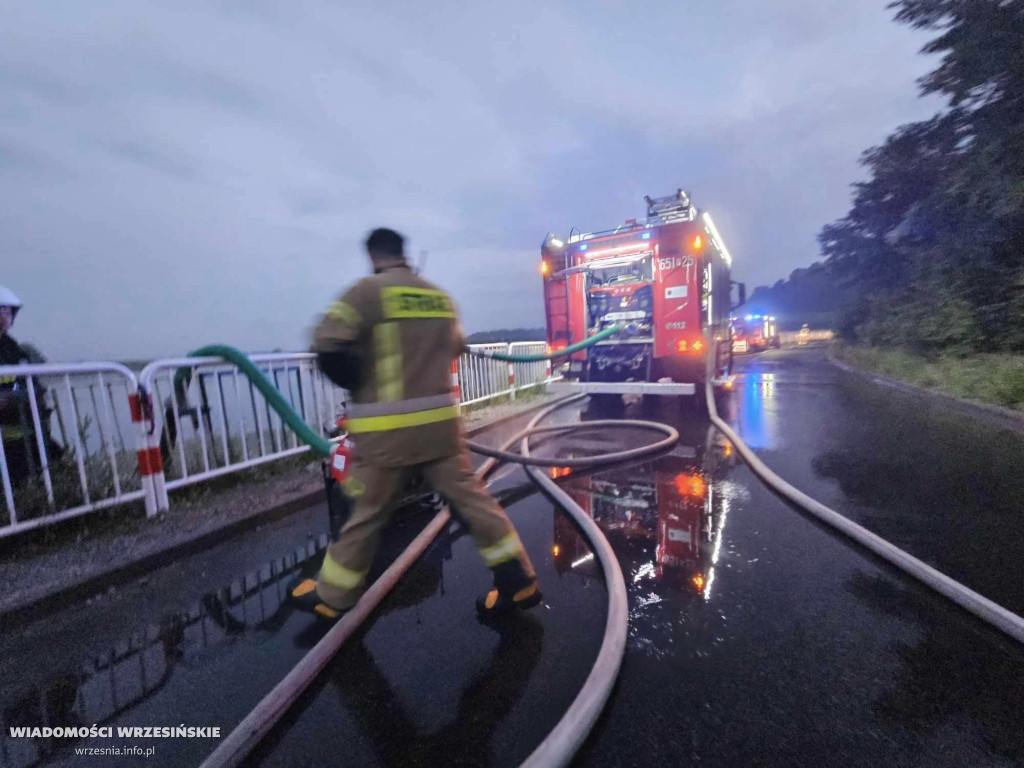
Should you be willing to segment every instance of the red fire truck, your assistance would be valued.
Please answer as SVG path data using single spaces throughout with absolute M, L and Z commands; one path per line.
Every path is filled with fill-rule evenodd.
M 591 233 L 572 231 L 566 240 L 549 233 L 542 246 L 542 263 L 548 346 L 554 351 L 578 343 L 613 325 L 625 326 L 622 331 L 572 355 L 562 368 L 563 380 L 556 388 L 593 393 L 626 394 L 702 395 L 709 361 L 714 385 L 726 384 L 731 377 L 732 351 L 729 320 L 731 310 L 745 301 L 745 286 L 730 281 L 731 256 L 709 214 L 696 208 L 681 188 L 675 195 L 654 199 L 646 196 L 647 220 L 631 219 L 613 230 Z M 739 303 L 732 304 L 731 285 L 738 285 Z

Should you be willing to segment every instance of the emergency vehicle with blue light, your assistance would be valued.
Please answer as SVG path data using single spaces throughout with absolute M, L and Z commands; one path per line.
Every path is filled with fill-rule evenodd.
M 732 330 L 732 351 L 737 354 L 781 347 L 781 342 L 778 332 L 776 316 L 764 314 L 750 314 L 740 317 L 731 318 Z

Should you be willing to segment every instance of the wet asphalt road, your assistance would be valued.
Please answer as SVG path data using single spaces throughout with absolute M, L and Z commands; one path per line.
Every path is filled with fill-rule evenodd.
M 671 453 L 645 463 L 562 479 L 568 493 L 602 525 L 619 554 L 630 595 L 630 638 L 619 682 L 597 729 L 575 762 L 587 766 L 652 764 L 998 766 L 1024 763 L 1024 652 L 1002 637 L 806 520 L 764 489 L 707 423 L 670 403 L 632 408 L 628 414 L 676 423 L 684 438 Z M 603 629 L 606 593 L 600 572 L 575 527 L 515 469 L 496 483 L 541 576 L 547 604 L 496 630 L 477 623 L 471 603 L 488 579 L 467 538 L 454 532 L 436 543 L 383 605 L 374 623 L 340 654 L 293 715 L 260 750 L 251 764 L 282 766 L 355 765 L 518 765 L 556 722 L 589 671 Z M 327 516 L 318 508 L 210 550 L 73 611 L 0 636 L 0 710 L 4 724 L 219 725 L 227 732 L 318 639 L 320 630 L 282 604 L 284 582 L 300 569 L 316 565 L 316 541 Z M 1022 610 L 1019 459 L 1024 455 L 1017 438 L 941 412 L 833 369 L 816 349 L 775 352 L 747 359 L 727 413 L 749 442 L 782 477 L 1001 603 Z M 157 747 L 154 758 L 75 758 L 66 745 L 0 740 L 0 765 L 195 765 L 213 746 L 198 739 L 132 740 L 131 745 Z M 594 431 L 538 449 L 562 455 L 588 453 L 624 438 Z M 394 553 L 415 534 L 423 516 L 396 525 L 387 544 Z M 566 409 L 559 420 L 607 416 Z M 115 746 L 116 740 L 83 742 L 77 746 Z
M 1024 436 L 953 411 L 942 401 L 903 392 L 831 366 L 824 347 L 782 349 L 739 358 L 737 390 L 722 412 L 775 472 L 797 487 L 950 576 L 1018 614 L 1024 615 L 1024 510 Z

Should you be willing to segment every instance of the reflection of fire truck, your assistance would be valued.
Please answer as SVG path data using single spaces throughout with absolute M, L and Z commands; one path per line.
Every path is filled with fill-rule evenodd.
M 753 314 L 738 318 L 732 318 L 732 348 L 734 353 L 743 353 L 756 350 L 763 350 L 769 348 L 779 348 L 781 344 L 775 316 Z
M 616 324 L 625 328 L 617 334 L 573 355 L 565 365 L 560 388 L 597 393 L 695 394 L 703 389 L 709 355 L 715 383 L 723 383 L 731 373 L 732 360 L 729 327 L 731 304 L 730 255 L 709 214 L 699 212 L 681 189 L 675 195 L 657 199 L 646 198 L 648 206 L 646 221 L 630 220 L 613 230 L 588 234 L 572 233 L 566 242 L 549 233 L 541 249 L 548 343 L 552 350 L 564 349 Z M 746 289 L 739 285 L 740 304 Z
M 721 442 L 695 448 L 679 447 L 642 468 L 613 470 L 568 481 L 563 487 L 580 507 L 597 522 L 614 546 L 625 569 L 633 561 L 632 583 L 651 578 L 676 590 L 680 589 L 707 597 L 720 540 L 725 500 L 722 494 L 715 496 L 713 482 L 715 471 L 732 452 L 729 443 Z M 557 571 L 586 573 L 588 568 L 597 568 L 586 542 L 566 516 L 556 514 L 553 551 Z M 697 454 L 704 449 L 703 461 Z

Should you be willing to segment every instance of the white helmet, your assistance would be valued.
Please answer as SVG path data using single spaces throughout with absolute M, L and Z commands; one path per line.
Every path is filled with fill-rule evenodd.
M 0 285 L 0 306 L 8 306 L 12 308 L 12 314 L 16 315 L 18 311 L 22 306 L 22 302 L 14 292 L 4 286 Z

